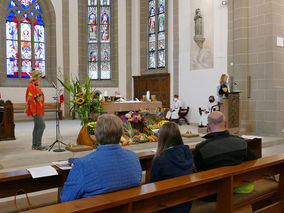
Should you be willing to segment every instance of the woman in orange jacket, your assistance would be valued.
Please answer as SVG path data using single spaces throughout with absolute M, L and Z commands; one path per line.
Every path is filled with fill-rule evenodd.
M 45 127 L 45 122 L 43 117 L 44 115 L 44 95 L 41 89 L 41 80 L 43 75 L 42 74 L 39 70 L 35 70 L 31 72 L 30 78 L 31 80 L 27 88 L 26 93 L 26 114 L 29 116 L 33 116 L 34 120 L 33 138 L 32 143 L 32 149 L 35 150 L 43 150 L 46 148 L 42 147 L 42 137 Z

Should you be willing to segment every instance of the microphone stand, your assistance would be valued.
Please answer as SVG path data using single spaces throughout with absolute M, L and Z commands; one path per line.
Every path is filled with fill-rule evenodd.
M 60 140 L 60 136 L 61 138 L 60 134 L 59 119 L 59 94 L 60 90 L 58 90 L 56 86 L 52 81 L 52 83 L 56 90 L 56 95 L 57 96 L 53 97 L 56 101 L 56 139 L 49 147 L 48 151 L 49 151 L 53 148 L 55 144 L 58 144 L 58 148 L 53 150 L 55 152 L 64 152 L 65 150 L 66 149 L 61 149 L 60 144 L 62 144 L 66 146 L 66 144 L 61 141 Z

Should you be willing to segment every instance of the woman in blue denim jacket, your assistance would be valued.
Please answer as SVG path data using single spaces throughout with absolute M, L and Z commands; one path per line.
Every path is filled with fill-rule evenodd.
M 75 160 L 74 162 L 74 166 L 71 170 L 65 183 L 62 191 L 60 195 L 61 201 L 64 202 L 92 196 L 137 186 L 141 184 L 142 169 L 141 168 L 139 158 L 137 154 L 129 150 L 123 149 L 119 144 L 119 142 L 123 132 L 121 119 L 116 116 L 109 114 L 104 114 L 99 117 L 94 130 L 97 141 L 100 145 L 97 150 L 86 156 Z

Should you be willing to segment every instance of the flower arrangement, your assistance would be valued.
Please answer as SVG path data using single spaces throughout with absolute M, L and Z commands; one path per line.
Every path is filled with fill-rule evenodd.
M 70 100 L 70 111 L 73 112 L 77 112 L 82 125 L 88 124 L 89 120 L 93 121 L 95 117 L 93 115 L 93 120 L 90 116 L 94 114 L 99 114 L 103 109 L 103 105 L 104 99 L 100 100 L 99 98 L 94 98 L 94 88 L 92 91 L 91 85 L 91 81 L 89 77 L 86 82 L 83 84 L 77 78 L 71 82 L 67 80 L 64 81 L 64 82 L 59 79 L 58 79 L 60 83 L 64 86 L 64 88 L 72 94 L 73 99 Z
M 89 122 L 86 126 L 88 132 L 91 136 L 93 141 L 93 148 L 96 149 L 97 149 L 97 148 L 99 145 L 95 137 L 94 132 L 94 128 L 96 124 L 96 121 L 93 121 Z
M 87 129 L 89 134 L 92 135 L 94 135 L 94 128 L 96 124 L 96 123 L 94 120 L 93 122 L 89 122 L 87 125 Z
M 131 112 L 133 111 L 129 112 L 122 116 L 121 119 L 123 123 L 123 125 L 128 132 L 130 137 L 133 137 L 134 133 L 133 131 L 133 127 L 131 127 L 136 125 L 134 124 L 138 124 L 138 123 L 143 121 L 144 119 L 144 118 L 141 114 L 137 112 Z
M 146 127 L 144 122 L 147 118 L 144 117 L 141 113 L 135 112 L 130 112 L 120 117 L 123 123 L 124 129 L 124 134 L 121 139 L 120 143 L 122 146 L 134 144 L 150 142 L 157 142 L 159 138 L 155 135 Z
M 144 119 L 144 118 L 140 113 L 136 112 L 133 112 L 131 111 L 121 117 L 121 119 L 123 123 L 128 121 L 129 122 L 134 123 L 138 123 L 139 121 L 143 121 Z

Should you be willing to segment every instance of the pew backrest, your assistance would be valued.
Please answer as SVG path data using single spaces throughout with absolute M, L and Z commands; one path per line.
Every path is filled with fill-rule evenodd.
M 59 119 L 62 120 L 62 114 L 61 105 L 56 103 L 45 103 L 44 106 L 44 111 L 47 112 L 56 112 L 58 106 L 59 112 L 58 112 L 59 114 Z M 14 112 L 15 113 L 25 113 L 26 103 L 15 103 L 13 104 Z
M 9 172 L 0 173 L 0 198 L 12 196 L 20 189 L 24 189 L 27 192 L 34 192 L 47 189 L 55 188 L 59 187 L 59 193 L 65 182 L 67 178 L 69 171 L 67 170 L 61 170 L 55 167 L 58 173 L 58 176 L 52 176 L 43 178 L 33 179 L 30 174 L 26 169 L 13 171 Z M 152 161 L 156 153 L 152 151 L 142 152 L 138 153 L 142 170 L 145 171 L 145 183 L 149 183 L 150 179 L 150 173 L 152 165 Z M 261 153 L 261 139 L 255 139 L 251 140 L 247 140 L 249 146 L 254 146 L 253 150 L 257 153 Z M 194 146 L 190 146 L 191 150 L 194 151 Z
M 33 213 L 39 212 L 43 213 L 52 212 L 56 213 L 75 212 L 127 212 L 129 213 L 134 212 L 153 212 L 189 201 L 195 200 L 202 197 L 212 194 L 217 193 L 216 213 L 232 213 L 234 208 L 233 199 L 233 188 L 240 185 L 277 174 L 280 174 L 279 182 L 277 190 L 273 192 L 269 192 L 271 197 L 276 201 L 280 201 L 284 200 L 284 153 L 251 161 L 245 162 L 239 165 L 219 168 L 193 174 L 170 179 L 153 183 L 146 184 L 141 186 L 115 192 L 100 195 L 45 207 L 29 211 Z
M 283 213 L 284 211 L 284 200 L 277 202 L 270 205 L 266 207 L 259 210 L 255 211 L 255 213 Z
M 30 173 L 25 169 L 13 171 L 8 172 L 0 173 L 0 198 L 8 197 L 10 196 L 14 196 L 16 192 L 20 189 L 24 189 L 27 193 L 39 191 L 59 187 L 59 193 L 65 182 L 69 173 L 69 170 L 62 170 L 54 166 L 53 166 L 57 171 L 59 175 L 33 179 Z M 138 153 L 142 170 L 146 172 L 146 177 L 145 182 L 148 183 L 150 179 L 150 173 L 152 165 L 152 161 L 155 155 L 155 153 L 151 151 L 147 152 L 142 152 Z

